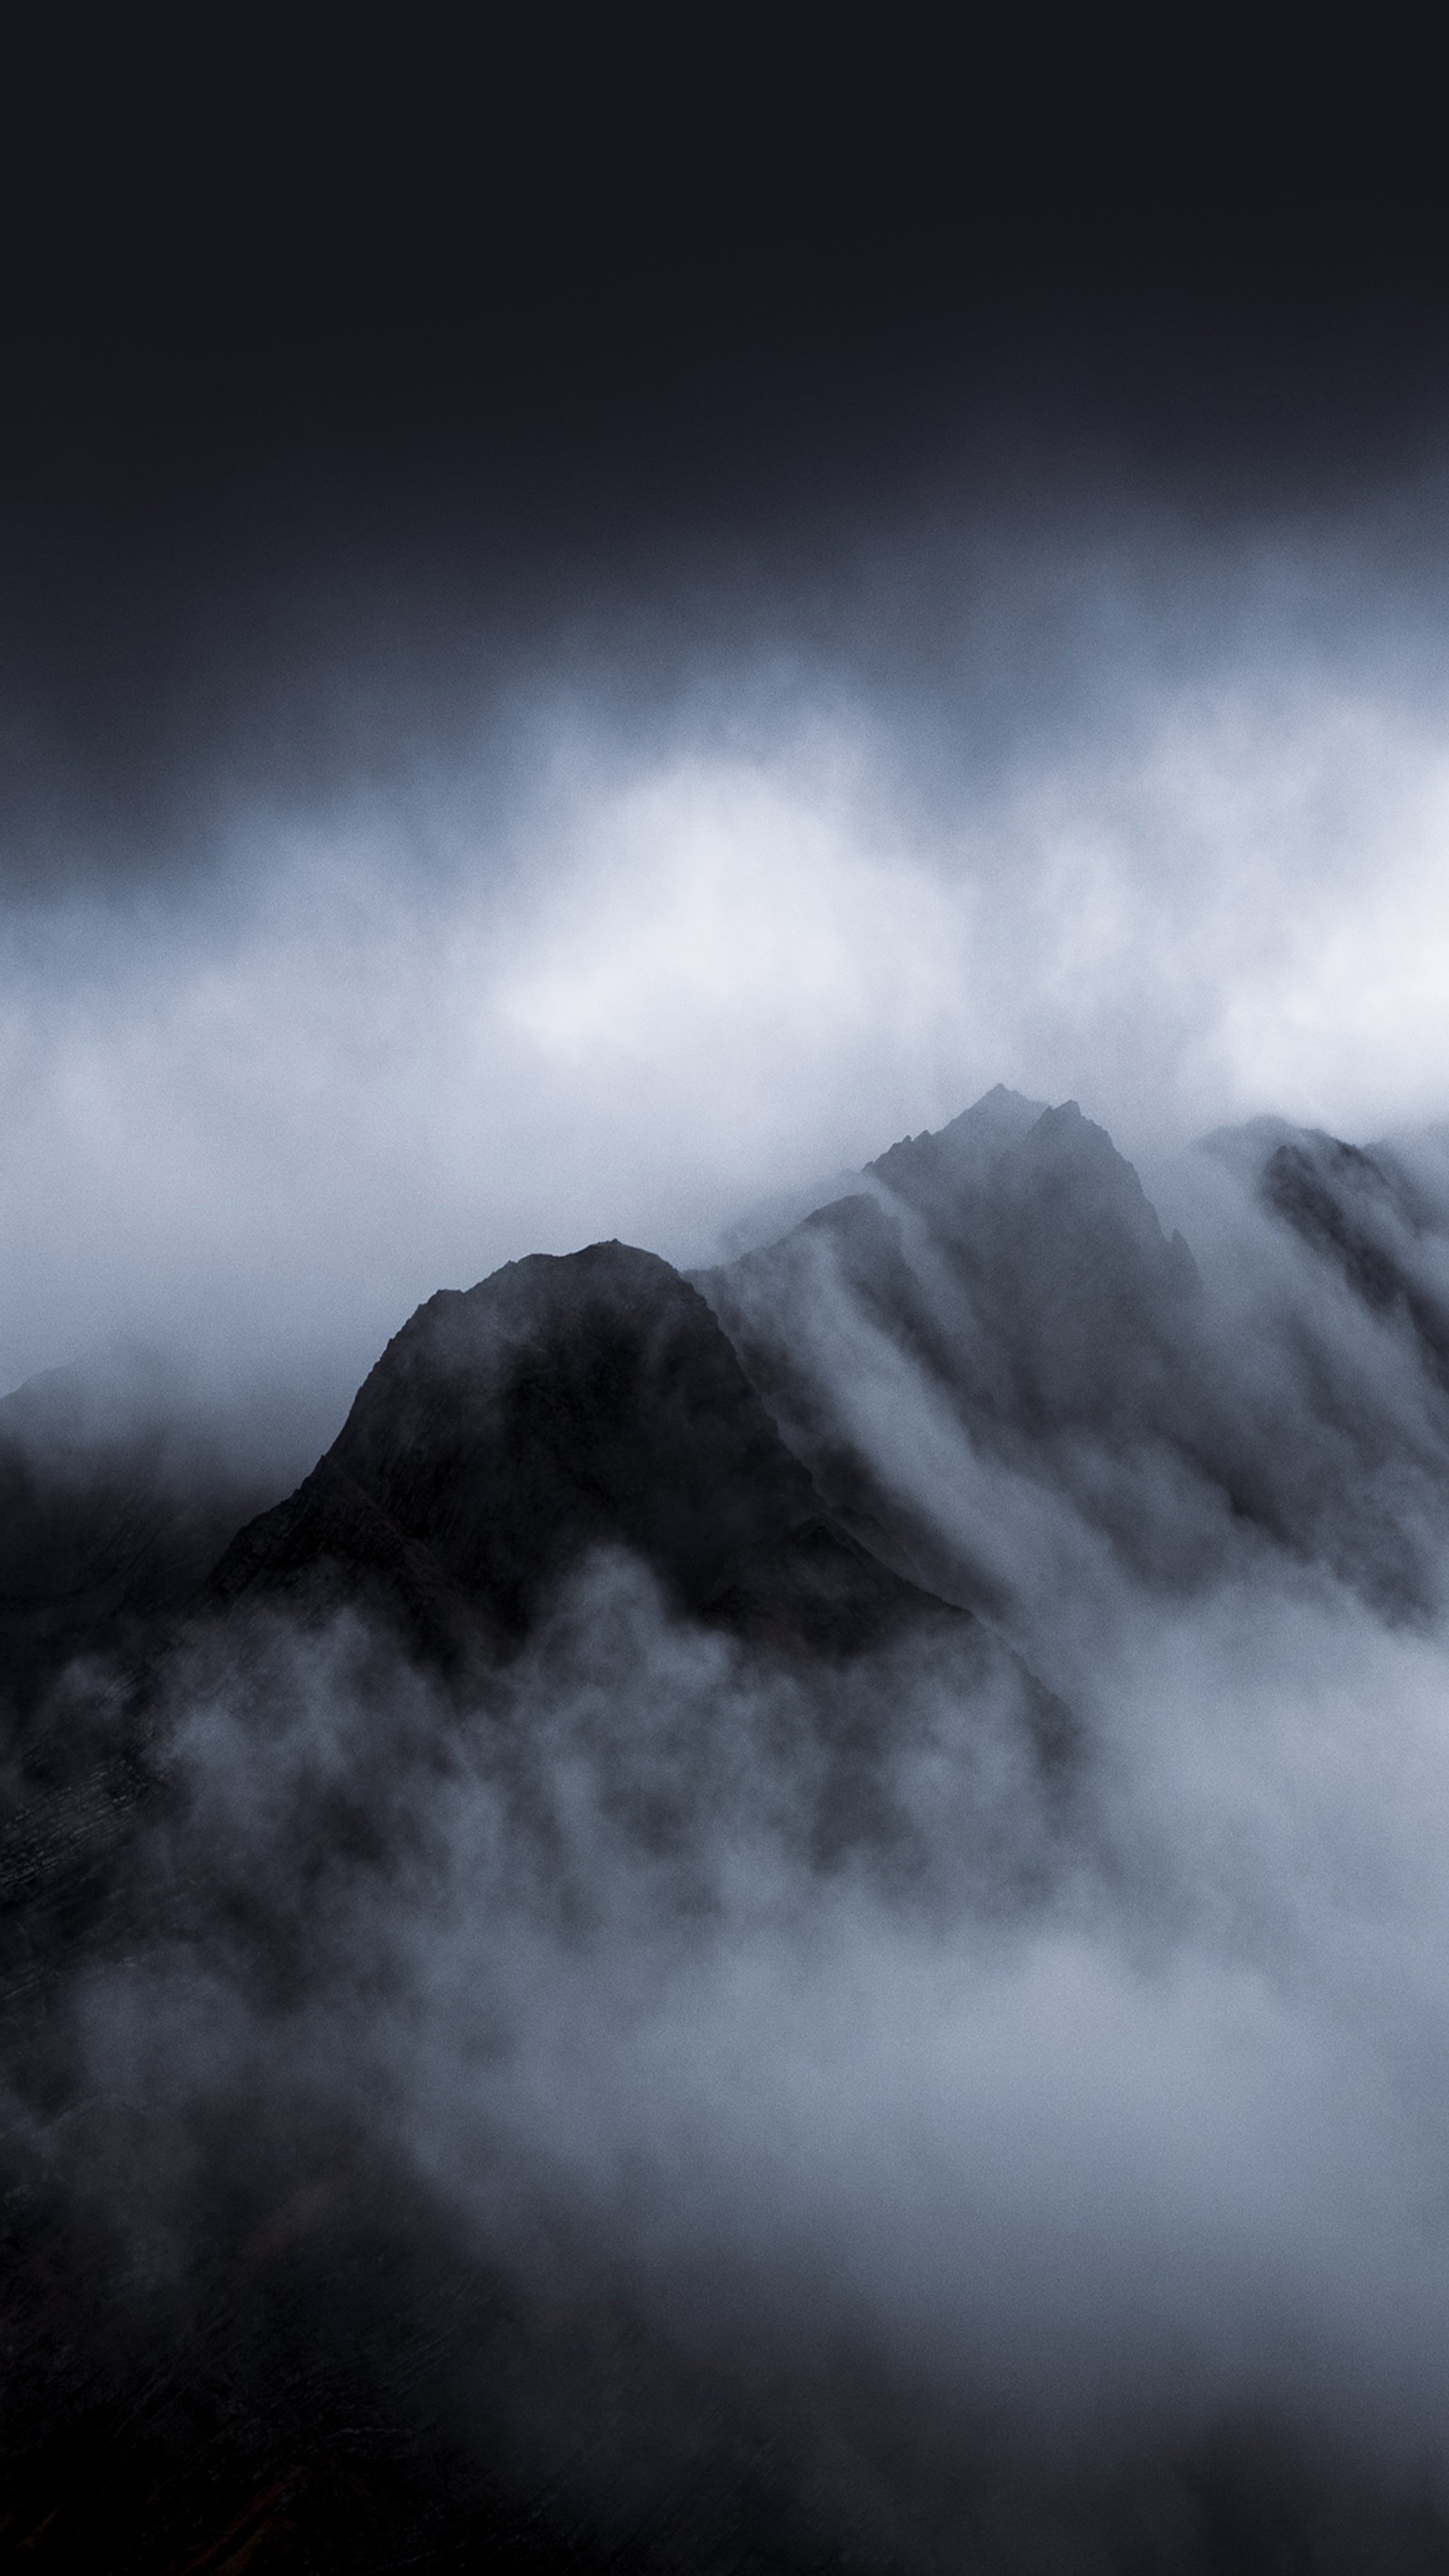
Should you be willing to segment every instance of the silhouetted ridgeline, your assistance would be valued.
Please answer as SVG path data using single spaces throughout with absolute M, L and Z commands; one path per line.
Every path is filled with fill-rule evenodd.
M 418 1650 L 449 1658 L 480 1639 L 499 1650 L 522 1639 L 590 1548 L 623 1547 L 649 1567 L 679 1614 L 804 1653 L 851 1654 L 935 1605 L 877 1562 L 824 1512 L 808 1474 L 784 1444 L 702 1297 L 659 1257 L 612 1242 L 560 1259 L 540 1255 L 509 1266 L 469 1292 L 440 1292 L 397 1335 L 359 1393 L 341 1435 L 296 1495 L 237 1535 L 210 1584 L 222 1601 L 271 1595 L 320 1608 L 367 1595 L 387 1602 Z

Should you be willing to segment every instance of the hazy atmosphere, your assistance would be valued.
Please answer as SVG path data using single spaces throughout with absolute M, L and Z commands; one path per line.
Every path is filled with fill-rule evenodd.
M 1097 32 L 958 30 L 961 50 L 701 25 L 689 50 L 614 24 L 459 52 L 218 36 L 215 63 L 135 41 L 24 69 L 0 461 L 0 2444 L 0 2562 L 179 2576 L 418 2568 L 576 2576 L 1436 2576 L 1449 2552 L 1449 370 L 1428 71 L 1183 33 L 1179 61 Z
M 1359 1139 L 1443 1115 L 1448 1090 L 1442 895 L 1448 747 L 1441 699 L 1445 486 L 1429 471 L 1365 496 L 1346 528 L 1271 516 L 1202 532 L 1180 512 L 1091 485 L 1052 506 L 1049 525 L 948 492 L 917 517 L 825 528 L 809 569 L 673 565 L 522 612 L 516 667 L 504 617 L 444 615 L 420 573 L 366 657 L 325 626 L 313 653 L 259 679 L 226 753 L 202 738 L 119 846 L 103 812 L 66 816 L 62 757 L 39 746 L 33 797 L 52 785 L 63 826 L 49 847 L 31 812 L 12 829 L 4 964 L 7 1244 L 3 1364 L 12 1382 L 117 1331 L 285 1372 L 313 1351 L 346 1393 L 376 1340 L 437 1283 L 465 1284 L 506 1258 L 616 1233 L 689 1260 L 752 1199 L 817 1182 L 958 1111 L 996 1080 L 1079 1102 L 1131 1152 L 1158 1156 L 1218 1124 L 1269 1111 Z

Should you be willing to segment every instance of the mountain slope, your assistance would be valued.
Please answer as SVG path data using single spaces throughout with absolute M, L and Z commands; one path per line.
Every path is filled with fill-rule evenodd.
M 1330 1266 L 1369 1313 L 1404 1328 L 1432 1379 L 1449 1393 L 1449 1205 L 1389 1142 L 1359 1148 L 1316 1130 L 1294 1129 L 1268 1121 L 1210 1140 L 1218 1152 L 1250 1172 L 1262 1207 L 1290 1228 L 1309 1253 Z
M 912 1460 L 893 1465 L 887 1454 L 913 1399 L 959 1425 L 970 1451 L 1067 1491 L 1140 1565 L 1153 1567 L 1158 1533 L 1144 1528 L 1134 1480 L 1117 1465 L 1146 1446 L 1192 1445 L 1195 1371 L 1186 1364 L 1201 1301 L 1197 1273 L 1182 1237 L 1167 1240 L 1132 1168 L 1073 1102 L 1051 1110 L 999 1087 L 942 1131 L 903 1140 L 866 1168 L 861 1192 L 817 1211 L 780 1241 L 700 1277 L 700 1283 L 763 1394 L 833 1500 L 895 1556 L 966 1598 L 991 1592 L 981 1568 L 942 1555 L 911 1503 Z
M 1166 1236 L 1132 1166 L 1073 1102 L 1047 1109 L 999 1087 L 941 1132 L 904 1139 L 865 1170 L 860 1191 L 814 1212 L 780 1240 L 699 1277 L 757 1386 L 833 1504 L 893 1560 L 956 1599 L 999 1598 L 990 1542 L 962 1535 L 962 1496 L 973 1492 L 977 1527 L 992 1517 L 991 1479 L 1040 1489 L 1105 1542 L 1134 1575 L 1178 1588 L 1223 1578 L 1249 1541 L 1320 1561 L 1388 1608 L 1427 1604 L 1438 1581 L 1426 1533 L 1449 1497 L 1449 1282 L 1426 1193 L 1399 1161 L 1278 1128 L 1230 1149 L 1273 1222 L 1286 1221 L 1303 1252 L 1285 1266 L 1259 1223 L 1252 1277 L 1207 1290 L 1182 1235 Z M 1318 1277 L 1328 1263 L 1349 1289 L 1355 1313 L 1335 1318 Z M 1413 1374 L 1405 1400 L 1391 1391 L 1406 1356 Z
M 611 1241 L 562 1258 L 536 1256 L 510 1265 L 468 1292 L 444 1291 L 426 1303 L 394 1339 L 360 1391 L 340 1436 L 296 1495 L 239 1533 L 211 1578 L 215 1599 L 286 1598 L 320 1607 L 363 1597 L 388 1605 L 418 1649 L 447 1660 L 478 1641 L 499 1649 L 518 1643 L 591 1548 L 621 1547 L 644 1561 L 677 1611 L 783 1646 L 845 1655 L 885 1637 L 913 1615 L 941 1610 L 872 1558 L 824 1509 L 805 1469 L 786 1447 L 703 1298 L 659 1257 Z

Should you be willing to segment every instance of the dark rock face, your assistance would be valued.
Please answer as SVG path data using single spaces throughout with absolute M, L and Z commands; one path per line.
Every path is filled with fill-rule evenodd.
M 999 1088 L 941 1132 L 903 1141 L 867 1169 L 874 1190 L 817 1212 L 782 1243 L 745 1257 L 703 1283 L 732 1335 L 755 1350 L 759 1326 L 778 1305 L 783 1320 L 772 1338 L 783 1347 L 791 1322 L 808 1323 L 789 1280 L 827 1242 L 850 1285 L 882 1323 L 910 1344 L 982 1432 L 1006 1441 L 1095 1427 L 1122 1430 L 1158 1421 L 1198 1284 L 1182 1237 L 1167 1240 L 1132 1168 L 1073 1102 L 1048 1110 Z
M 1198 1283 L 1191 1257 L 1180 1235 L 1168 1241 L 1132 1167 L 1073 1101 L 1051 1110 L 999 1088 L 945 1130 L 892 1148 L 869 1169 L 924 1224 L 966 1298 L 976 1327 L 953 1347 L 948 1369 L 979 1411 L 1039 1434 L 1082 1426 L 1128 1428 L 1160 1418 Z M 983 1345 L 998 1359 L 996 1382 L 978 1369 Z
M 1428 1371 L 1449 1392 L 1449 1297 L 1425 1274 L 1424 1251 L 1429 1244 L 1449 1240 L 1446 1215 L 1388 1145 L 1362 1150 L 1320 1133 L 1303 1132 L 1275 1145 L 1262 1164 L 1257 1186 L 1264 1206 L 1289 1225 L 1307 1247 L 1335 1268 L 1350 1289 L 1377 1316 L 1401 1319 L 1414 1338 Z
M 999 1087 L 944 1130 L 901 1141 L 866 1169 L 867 1190 L 818 1211 L 786 1238 L 700 1279 L 756 1382 L 832 1499 L 900 1561 L 930 1567 L 930 1579 L 952 1584 L 953 1574 L 931 1550 L 901 1493 L 889 1494 L 842 1422 L 839 1394 L 853 1318 L 864 1320 L 881 1350 L 902 1354 L 983 1452 L 1068 1490 L 1149 1571 L 1157 1545 L 1130 1493 L 1083 1472 L 1089 1447 L 1104 1455 L 1192 1441 L 1199 1280 L 1185 1242 L 1166 1238 L 1132 1168 L 1072 1102 L 1051 1110 Z M 953 1571 L 958 1598 L 981 1590 L 964 1563 Z
M 703 1298 L 662 1259 L 612 1242 L 563 1258 L 537 1256 L 510 1265 L 469 1292 L 440 1292 L 397 1335 L 361 1389 L 339 1438 L 295 1496 L 239 1533 L 217 1568 L 210 1589 L 223 1602 L 271 1593 L 322 1606 L 368 1596 L 388 1604 L 418 1648 L 450 1659 L 472 1642 L 505 1648 L 523 1638 L 566 1576 L 594 1546 L 622 1547 L 645 1561 L 678 1612 L 786 1647 L 851 1654 L 933 1605 L 875 1560 L 825 1512 L 805 1470 L 788 1450 Z
M 1435 1576 L 1424 1555 L 1425 1503 L 1449 1478 L 1449 1427 L 1434 1411 L 1449 1383 L 1449 1308 L 1426 1259 L 1441 1219 L 1402 1163 L 1281 1128 L 1214 1143 L 1374 1318 L 1411 1341 L 1428 1381 L 1414 1427 L 1385 1411 L 1368 1347 L 1356 1358 L 1289 1289 L 1243 1324 L 1213 1307 L 1182 1236 L 1166 1237 L 1132 1167 L 1073 1103 L 1048 1109 L 999 1088 L 942 1131 L 901 1141 L 862 1173 L 863 1191 L 818 1210 L 781 1240 L 700 1278 L 752 1377 L 831 1502 L 883 1553 L 957 1599 L 990 1600 L 990 1576 L 942 1538 L 918 1499 L 911 1460 L 889 1457 L 879 1418 L 902 1368 L 960 1428 L 972 1453 L 1061 1495 L 1138 1576 L 1179 1586 L 1214 1578 L 1245 1531 L 1332 1568 L 1385 1606 L 1411 1607 L 1432 1598 Z M 857 1388 L 874 1371 L 880 1383 L 876 1423 L 863 1426 Z

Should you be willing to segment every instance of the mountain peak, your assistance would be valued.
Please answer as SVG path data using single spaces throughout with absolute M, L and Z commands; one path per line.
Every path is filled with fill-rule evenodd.
M 1018 1146 L 1047 1112 L 1047 1106 L 998 1084 L 943 1128 L 902 1139 L 866 1167 L 868 1172 L 889 1186 L 913 1195 L 923 1183 L 952 1186 L 985 1178 L 1002 1155 Z
M 573 1567 L 594 1547 L 621 1547 L 647 1564 L 676 1610 L 779 1643 L 850 1652 L 930 1604 L 831 1522 L 804 1466 L 788 1450 L 703 1296 L 660 1256 L 611 1240 L 565 1256 L 535 1255 L 508 1265 L 468 1291 L 440 1291 L 396 1335 L 360 1390 L 338 1440 L 296 1494 L 239 1534 L 212 1578 L 219 1598 L 283 1593 L 325 1606 L 360 1598 L 382 1602 L 424 1648 L 451 1658 L 473 1638 L 500 1645 L 523 1638 Z

